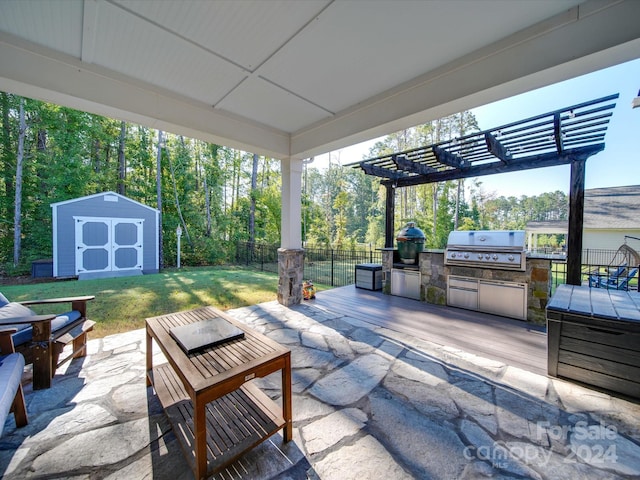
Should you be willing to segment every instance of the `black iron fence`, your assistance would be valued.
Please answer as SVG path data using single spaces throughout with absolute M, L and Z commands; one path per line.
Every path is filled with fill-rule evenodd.
M 342 286 L 355 283 L 355 266 L 359 264 L 368 263 L 382 263 L 382 252 L 371 248 L 359 250 L 349 250 L 322 248 L 305 248 L 304 261 L 304 272 L 306 279 L 310 279 L 315 283 L 320 283 L 333 286 Z
M 248 266 L 264 271 L 278 273 L 278 245 L 267 244 L 246 242 L 237 242 L 236 246 L 235 259 L 236 264 Z
M 308 248 L 304 248 L 304 271 L 305 279 L 309 279 L 316 283 L 337 287 L 355 283 L 355 266 L 364 263 L 382 263 L 382 252 L 371 247 L 352 249 Z M 623 270 L 617 262 L 617 250 L 585 249 L 582 255 L 582 280 L 593 287 L 626 290 L 639 290 L 638 279 L 640 273 L 633 265 Z M 236 263 L 264 271 L 278 273 L 278 245 L 271 245 L 255 243 L 239 242 L 236 246 Z M 563 255 L 558 255 L 558 259 L 552 259 L 552 285 L 553 291 L 558 285 L 566 283 L 566 260 Z
M 316 248 L 305 247 L 304 252 L 304 277 L 316 283 L 332 286 L 343 286 L 355 283 L 355 266 L 364 263 L 382 263 L 382 252 L 371 247 L 350 249 Z M 278 272 L 278 245 L 254 244 L 247 242 L 239 242 L 236 247 L 236 263 L 258 269 L 262 271 Z

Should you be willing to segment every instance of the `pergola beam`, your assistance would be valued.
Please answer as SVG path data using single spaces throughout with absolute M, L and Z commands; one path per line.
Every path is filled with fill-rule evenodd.
M 407 175 L 403 172 L 385 169 L 385 168 L 373 165 L 362 165 L 362 168 L 366 174 L 390 179 L 396 181 L 406 176 Z
M 558 154 L 562 154 L 564 149 L 563 142 L 563 133 L 561 129 L 561 122 L 560 113 L 556 112 L 554 115 L 554 125 L 553 129 L 554 131 L 554 136 L 556 148 Z
M 486 164 L 469 167 L 463 170 L 456 170 L 452 169 L 427 175 L 415 176 L 407 176 L 403 178 L 395 179 L 397 187 L 403 187 L 428 183 L 432 183 L 465 178 L 475 177 L 541 168 L 572 163 L 575 158 L 585 159 L 601 151 L 605 148 L 605 143 L 581 147 L 564 151 L 562 155 L 553 152 L 525 157 L 511 163 L 493 162 Z
M 432 148 L 433 152 L 436 157 L 437 161 L 442 164 L 455 168 L 464 168 L 467 166 L 468 162 L 464 159 L 458 155 L 451 153 L 447 150 L 441 147 L 434 145 Z
M 488 151 L 493 155 L 499 159 L 504 163 L 509 163 L 513 161 L 513 157 L 509 154 L 507 148 L 493 135 L 489 132 L 485 132 L 485 139 L 487 146 Z
M 430 175 L 438 171 L 434 168 L 420 163 L 416 163 L 410 160 L 404 155 L 393 155 L 392 160 L 395 164 L 398 169 L 401 170 L 422 175 Z

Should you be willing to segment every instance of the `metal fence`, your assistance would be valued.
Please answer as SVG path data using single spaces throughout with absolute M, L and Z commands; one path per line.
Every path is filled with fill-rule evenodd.
M 583 264 L 581 272 L 581 280 L 583 284 L 588 284 L 593 288 L 603 288 L 621 290 L 638 291 L 640 286 L 638 281 L 639 273 L 636 267 L 624 268 L 610 264 L 598 265 L 600 264 Z M 566 277 L 566 260 L 552 260 L 552 292 L 559 285 L 565 283 Z
M 326 248 L 304 248 L 304 271 L 305 279 L 309 279 L 316 283 L 337 287 L 355 283 L 355 266 L 364 263 L 382 263 L 382 251 L 371 248 L 349 250 Z M 582 280 L 594 287 L 602 287 L 639 290 L 638 279 L 640 273 L 636 272 L 634 276 L 629 278 L 629 272 L 633 273 L 633 267 L 618 275 L 617 250 L 585 249 L 582 255 Z M 264 271 L 278 273 L 278 245 L 271 245 L 243 242 L 236 244 L 236 263 Z M 566 281 L 566 259 L 560 256 L 552 261 L 552 290 Z
M 278 273 L 278 245 L 274 245 L 248 242 L 238 242 L 236 245 L 235 262 L 236 264 L 248 266 L 264 271 Z
M 305 248 L 304 259 L 304 267 L 305 277 L 311 280 L 315 283 L 320 283 L 333 286 L 342 286 L 355 283 L 355 265 L 365 263 L 382 263 L 382 252 L 377 250 L 349 250 L 318 248 Z
M 355 283 L 355 266 L 364 263 L 382 263 L 382 252 L 373 248 L 361 249 L 354 249 L 310 248 L 306 247 L 304 251 L 304 271 L 305 279 L 309 279 L 316 283 L 337 287 Z M 278 245 L 254 244 L 246 242 L 239 242 L 236 247 L 236 263 L 258 269 L 262 271 L 278 272 Z

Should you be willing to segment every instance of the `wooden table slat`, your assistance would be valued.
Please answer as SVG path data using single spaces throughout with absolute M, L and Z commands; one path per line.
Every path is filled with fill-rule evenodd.
M 210 403 L 206 406 L 207 422 L 212 428 L 207 428 L 207 437 L 209 448 L 209 471 L 216 471 L 230 463 L 241 454 L 275 433 L 286 425 L 282 415 L 273 415 L 272 412 L 279 410 L 278 406 L 253 385 L 247 384 L 240 389 Z M 176 403 L 172 396 L 168 405 L 163 404 L 176 435 L 185 444 L 185 451 L 189 451 L 195 440 L 192 420 L 193 406 L 187 395 L 187 399 Z M 163 379 L 173 383 L 175 388 L 179 390 L 181 383 L 167 363 L 153 369 L 154 380 Z M 163 394 L 156 390 L 161 401 L 166 400 L 166 386 L 157 385 Z M 245 413 L 261 412 L 250 421 L 243 417 Z M 194 465 L 194 456 L 190 454 L 190 465 Z M 261 406 L 271 403 L 267 410 Z M 184 389 L 181 394 L 186 397 Z

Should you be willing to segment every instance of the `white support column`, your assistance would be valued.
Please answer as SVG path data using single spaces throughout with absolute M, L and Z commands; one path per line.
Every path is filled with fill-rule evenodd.
M 282 207 L 281 230 L 281 247 L 287 249 L 298 249 L 302 248 L 301 226 L 301 203 L 303 160 L 288 158 L 281 161 L 282 183 Z
M 286 158 L 281 161 L 282 189 L 281 247 L 278 252 L 279 272 L 279 280 L 277 296 L 279 303 L 287 306 L 300 303 L 302 299 L 302 285 L 304 270 L 304 253 L 302 249 L 301 222 L 301 206 L 303 161 L 298 159 Z

